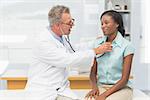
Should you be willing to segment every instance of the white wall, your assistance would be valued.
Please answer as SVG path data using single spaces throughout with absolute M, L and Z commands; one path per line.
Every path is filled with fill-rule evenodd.
M 148 90 L 150 90 L 150 65 L 149 63 L 148 72 Z
M 150 37 L 149 31 L 150 23 L 150 18 L 149 20 L 150 16 L 150 11 L 149 13 L 150 5 L 149 7 L 150 1 L 148 0 L 142 0 L 141 4 L 142 6 L 142 12 L 141 10 L 142 13 L 140 14 L 144 15 L 142 17 L 142 23 L 143 27 L 142 34 L 143 38 L 142 39 L 142 56 L 143 54 L 142 58 L 142 62 L 146 63 L 150 63 L 150 52 L 149 54 L 150 48 L 150 44 L 149 46 L 150 41 L 149 37 Z
M 150 1 L 148 0 L 142 0 L 141 3 L 142 1 L 141 5 L 142 3 L 142 23 L 143 27 L 142 34 L 143 38 L 142 39 L 142 48 L 144 49 L 140 50 L 143 52 L 140 54 L 144 55 L 141 59 L 143 63 L 147 63 L 148 71 L 148 81 L 147 79 L 148 86 L 149 91 L 150 89 L 150 55 L 149 50 L 150 52 L 150 47 L 149 42 L 150 44 L 150 38 L 149 40 L 150 36 L 149 32 L 150 24 L 150 11 L 149 13 L 150 5 L 149 7 Z
M 134 80 L 134 87 L 137 88 L 144 90 L 148 90 L 149 89 L 150 91 L 148 80 L 150 83 L 149 78 L 150 80 L 149 75 L 150 64 L 144 63 L 143 60 L 145 59 L 141 59 L 143 54 L 144 53 L 140 50 L 143 48 L 141 44 L 142 42 L 142 38 L 141 38 L 143 35 L 142 31 L 143 29 L 143 25 L 141 21 L 142 16 L 141 9 L 141 0 L 132 0 L 131 8 L 132 10 L 131 9 L 132 14 L 131 21 L 131 39 L 136 49 L 136 50 L 134 58 L 133 68 Z
M 30 61 L 31 54 L 32 40 L 33 39 L 35 34 L 37 34 L 43 30 L 48 24 L 47 15 L 50 8 L 55 5 L 59 4 L 68 6 L 70 8 L 72 16 L 75 20 L 75 25 L 72 30 L 71 37 L 72 42 L 75 42 L 93 37 L 96 37 L 99 32 L 100 34 L 100 29 L 99 22 L 100 24 L 99 18 L 100 12 L 103 12 L 104 6 L 104 0 L 64 0 L 66 1 L 58 0 L 0 0 L 0 40 L 1 38 L 0 45 L 1 49 L 8 48 L 8 60 L 12 63 L 29 63 Z M 12 36 L 18 36 L 19 38 L 17 39 Z M 3 53 L 0 53 L 0 56 L 4 56 Z M 3 35 L 7 37 L 4 39 Z

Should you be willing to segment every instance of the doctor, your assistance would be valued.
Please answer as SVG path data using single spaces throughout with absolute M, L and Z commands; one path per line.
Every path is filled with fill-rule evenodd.
M 68 36 L 70 34 L 72 26 L 74 25 L 74 18 L 73 20 L 70 14 L 69 8 L 61 5 L 56 5 L 58 6 L 55 6 L 49 11 L 48 16 L 49 22 L 50 24 L 48 28 L 35 38 L 35 45 L 33 55 L 34 53 L 34 59 L 32 64 L 29 70 L 28 79 L 27 85 L 26 88 L 28 92 L 27 100 L 77 100 L 78 98 L 71 90 L 69 86 L 68 75 L 68 68 L 69 66 L 73 67 L 77 67 L 78 65 L 83 66 L 92 66 L 93 64 L 94 59 L 97 54 L 102 54 L 105 52 L 109 52 L 113 49 L 111 49 L 111 45 L 110 43 L 106 43 L 96 48 L 92 48 L 95 46 L 91 43 L 87 44 L 88 45 L 83 45 L 83 44 L 74 48 L 73 48 L 68 40 L 69 39 L 64 36 Z

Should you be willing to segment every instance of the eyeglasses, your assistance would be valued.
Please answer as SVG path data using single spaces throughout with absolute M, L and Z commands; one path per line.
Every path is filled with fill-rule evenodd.
M 69 26 L 73 26 L 75 21 L 75 19 L 72 19 L 67 23 L 62 22 L 62 24 L 69 25 Z

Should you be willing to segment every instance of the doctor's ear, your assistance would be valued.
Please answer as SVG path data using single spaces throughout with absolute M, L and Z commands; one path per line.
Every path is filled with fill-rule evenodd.
M 58 27 L 60 26 L 60 23 L 58 23 L 54 24 Z
M 55 26 L 55 28 L 59 28 L 61 24 L 60 23 L 56 23 Z

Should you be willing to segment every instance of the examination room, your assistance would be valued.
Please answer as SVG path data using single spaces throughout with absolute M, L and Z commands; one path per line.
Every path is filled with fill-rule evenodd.
M 0 100 L 150 100 L 150 44 L 149 34 L 150 22 L 150 0 L 0 0 Z

